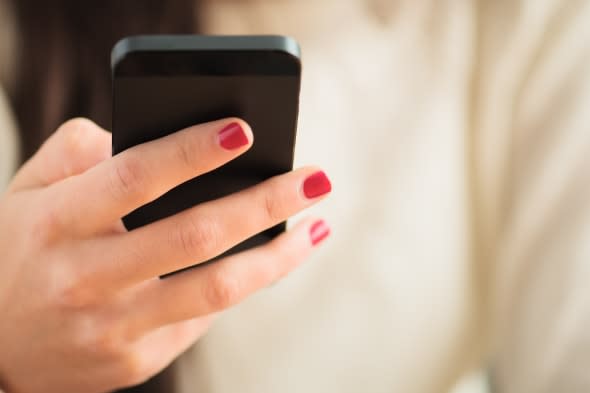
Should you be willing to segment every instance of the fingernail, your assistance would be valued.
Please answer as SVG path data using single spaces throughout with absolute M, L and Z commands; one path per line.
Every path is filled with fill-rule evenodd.
M 316 198 L 320 196 L 324 195 L 330 192 L 332 188 L 330 181 L 326 175 L 322 170 L 313 174 L 307 178 L 304 182 L 303 186 L 303 190 L 305 197 L 309 199 Z
M 222 147 L 227 150 L 234 150 L 244 146 L 249 143 L 248 137 L 240 124 L 235 122 L 228 125 L 219 132 L 219 142 Z
M 310 235 L 311 241 L 313 246 L 316 246 L 329 236 L 331 231 L 329 227 L 324 220 L 319 220 L 313 224 L 310 229 Z

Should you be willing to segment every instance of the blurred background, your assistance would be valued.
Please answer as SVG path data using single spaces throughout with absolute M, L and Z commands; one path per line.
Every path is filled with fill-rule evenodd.
M 0 146 L 4 181 L 65 119 L 86 116 L 108 129 L 111 115 L 110 49 L 117 39 L 134 33 L 281 34 L 293 36 L 301 44 L 304 66 L 296 163 L 322 165 L 334 182 L 334 197 L 311 211 L 331 221 L 335 235 L 311 262 L 282 282 L 257 295 L 225 314 L 209 334 L 175 364 L 176 392 L 430 392 L 473 393 L 584 392 L 590 390 L 590 298 L 586 290 L 590 259 L 590 72 L 590 2 L 562 0 L 261 0 L 73 1 L 0 0 Z

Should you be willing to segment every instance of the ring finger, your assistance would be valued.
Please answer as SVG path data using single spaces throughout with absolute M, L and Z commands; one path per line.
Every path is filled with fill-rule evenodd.
M 154 280 L 133 297 L 132 304 L 125 308 L 132 311 L 127 322 L 131 335 L 140 335 L 144 332 L 161 326 L 208 315 L 222 311 L 238 303 L 253 293 L 270 285 L 286 275 L 298 266 L 311 254 L 315 246 L 320 244 L 330 233 L 330 229 L 323 220 L 307 219 L 266 245 L 224 258 L 212 264 L 184 272 L 164 280 Z

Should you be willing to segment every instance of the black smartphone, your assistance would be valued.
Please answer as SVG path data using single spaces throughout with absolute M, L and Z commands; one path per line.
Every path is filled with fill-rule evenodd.
M 192 125 L 234 116 L 244 119 L 252 128 L 256 142 L 247 153 L 218 169 L 182 184 L 156 200 L 139 208 L 123 218 L 124 225 L 131 230 L 180 212 L 197 204 L 222 197 L 254 185 L 273 176 L 290 171 L 293 165 L 299 102 L 301 67 L 299 46 L 293 39 L 281 36 L 243 36 L 156 35 L 125 37 L 114 46 L 112 53 L 113 102 L 112 146 L 114 155 L 136 145 L 159 138 Z M 265 243 L 285 230 L 285 222 L 248 239 L 228 252 L 232 253 Z

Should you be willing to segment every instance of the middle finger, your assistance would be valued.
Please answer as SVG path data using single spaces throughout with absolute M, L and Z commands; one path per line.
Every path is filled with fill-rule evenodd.
M 283 221 L 320 200 L 331 191 L 331 185 L 326 175 L 316 168 L 309 167 L 272 178 L 258 185 L 223 198 L 202 204 L 175 215 L 124 234 L 114 235 L 85 242 L 85 249 L 81 257 L 87 262 L 74 267 L 80 274 L 92 280 L 97 288 L 118 290 L 161 275 L 182 269 L 211 259 L 250 237 Z

